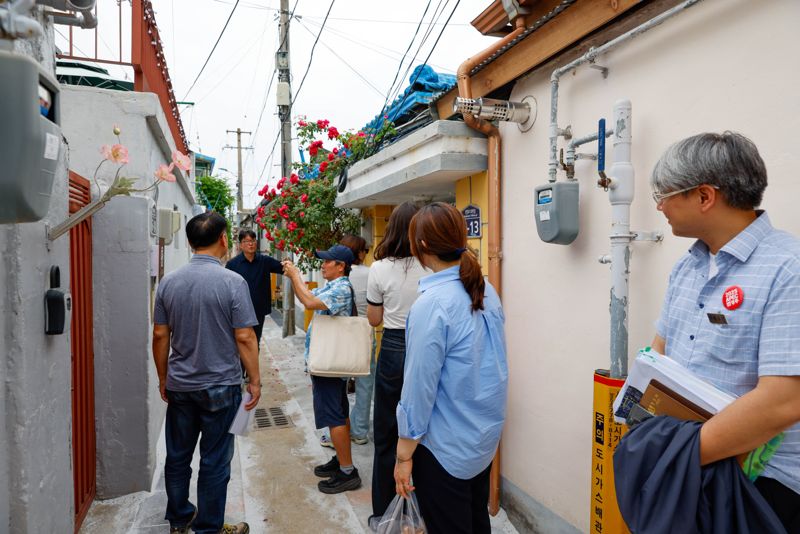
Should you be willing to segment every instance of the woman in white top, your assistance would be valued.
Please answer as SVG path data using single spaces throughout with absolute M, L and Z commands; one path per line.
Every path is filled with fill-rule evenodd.
M 372 326 L 379 326 L 382 321 L 384 327 L 375 379 L 374 424 L 375 457 L 373 467 L 372 495 L 373 517 L 381 517 L 396 494 L 394 476 L 395 455 L 398 438 L 396 408 L 402 391 L 405 354 L 405 329 L 408 312 L 417 297 L 418 279 L 432 273 L 422 267 L 418 260 L 412 255 L 408 233 L 410 222 L 417 210 L 413 203 L 407 202 L 395 208 L 390 217 L 384 238 L 376 248 L 374 255 L 376 260 L 370 268 L 367 290 L 367 316 Z

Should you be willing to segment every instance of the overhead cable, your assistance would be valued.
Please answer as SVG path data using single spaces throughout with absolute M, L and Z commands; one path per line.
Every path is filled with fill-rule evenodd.
M 329 15 L 334 5 L 336 0 L 331 0 L 331 2 L 316 38 L 312 46 L 308 63 L 305 72 L 296 92 L 295 93 L 292 99 L 290 106 L 293 105 L 299 95 L 309 71 L 313 60 L 314 51 L 318 42 L 323 31 Z
M 216 41 L 204 63 L 192 84 L 182 100 L 186 100 L 189 94 L 194 87 L 197 82 L 211 58 L 225 31 L 231 19 L 239 4 L 240 0 L 236 0 L 236 1 Z

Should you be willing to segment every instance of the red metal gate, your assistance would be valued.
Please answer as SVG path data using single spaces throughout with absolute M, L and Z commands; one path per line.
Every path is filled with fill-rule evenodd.
M 70 230 L 70 288 L 73 304 L 71 330 L 72 376 L 72 435 L 75 514 L 75 531 L 77 532 L 94 498 L 96 489 L 96 475 L 95 462 L 96 454 L 95 429 L 92 285 L 92 234 L 91 217 Z M 69 176 L 69 213 L 73 214 L 91 201 L 90 181 L 70 171 Z

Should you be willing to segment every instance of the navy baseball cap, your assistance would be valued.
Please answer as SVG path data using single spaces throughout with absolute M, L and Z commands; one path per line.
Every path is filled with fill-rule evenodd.
M 333 246 L 326 251 L 318 250 L 315 252 L 315 256 L 321 259 L 339 261 L 344 263 L 349 266 L 353 264 L 354 258 L 353 254 L 350 248 L 346 246 L 337 244 Z

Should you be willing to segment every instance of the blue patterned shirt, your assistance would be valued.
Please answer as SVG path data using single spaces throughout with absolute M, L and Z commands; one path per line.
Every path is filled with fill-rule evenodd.
M 312 293 L 326 305 L 327 310 L 315 310 L 315 314 L 323 315 L 344 316 L 350 316 L 352 304 L 352 296 L 351 285 L 348 277 L 344 276 L 327 282 L 325 286 L 312 290 Z M 307 362 L 308 359 L 310 343 L 313 321 L 306 332 L 304 357 Z
M 455 266 L 422 278 L 419 283 L 420 296 L 412 306 L 407 319 L 404 382 L 400 401 L 396 410 L 399 436 L 420 441 L 452 476 L 465 480 L 475 477 L 491 463 L 499 441 L 505 418 L 508 376 L 503 313 L 498 295 L 490 284 L 485 285 L 484 310 L 472 311 L 470 299 L 459 278 L 459 267 Z
M 760 212 L 757 219 L 718 251 L 716 258 L 719 272 L 709 280 L 709 255 L 707 246 L 698 240 L 672 270 L 661 315 L 656 324 L 657 334 L 666 340 L 666 354 L 724 391 L 740 396 L 754 389 L 760 376 L 800 376 L 800 240 L 787 233 L 773 228 L 766 213 Z M 766 468 L 764 475 L 779 481 L 800 494 L 800 423 L 785 431 L 784 442 Z M 724 294 L 735 285 L 742 289 L 744 296 L 738 308 L 728 310 L 723 302 Z M 712 323 L 708 314 L 717 314 L 717 324 Z

